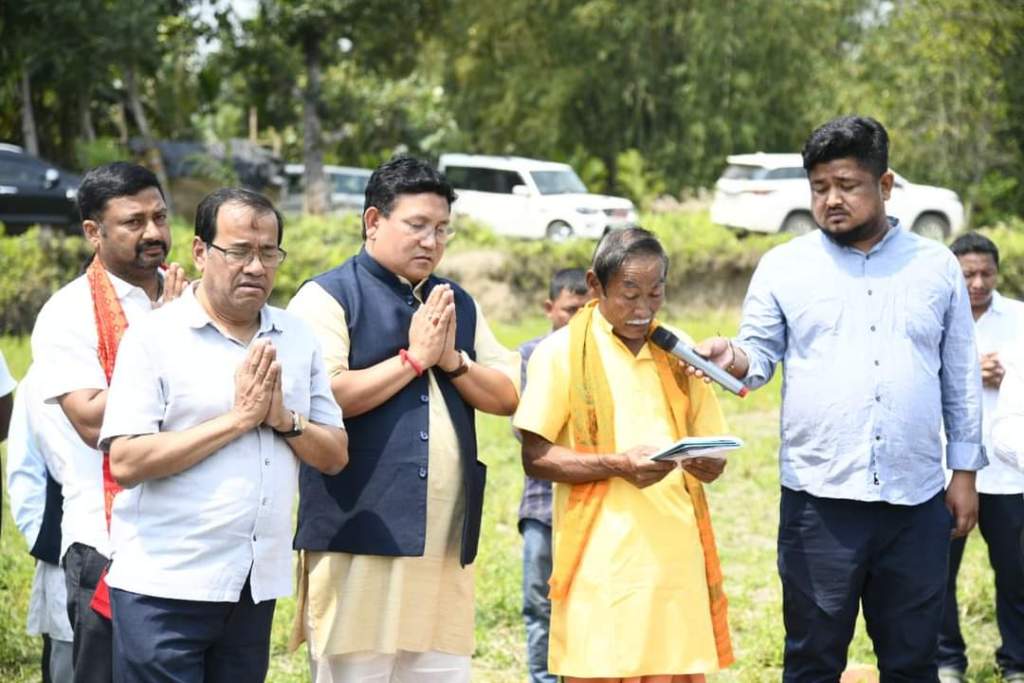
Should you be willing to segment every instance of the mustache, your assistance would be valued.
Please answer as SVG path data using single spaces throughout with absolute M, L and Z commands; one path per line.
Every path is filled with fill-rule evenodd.
M 141 255 L 143 252 L 152 247 L 159 246 L 165 254 L 169 251 L 169 246 L 164 240 L 145 240 L 136 245 L 136 251 L 137 255 Z

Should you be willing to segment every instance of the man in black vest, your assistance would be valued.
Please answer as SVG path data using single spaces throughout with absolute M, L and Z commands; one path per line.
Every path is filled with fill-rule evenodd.
M 351 457 L 347 470 L 329 477 L 304 466 L 300 474 L 300 507 L 295 545 L 301 552 L 299 625 L 308 638 L 316 683 L 356 680 L 468 681 L 473 644 L 473 563 L 480 529 L 485 467 L 477 460 L 474 409 L 500 415 L 512 415 L 518 402 L 519 355 L 500 346 L 473 298 L 455 283 L 433 276 L 451 234 L 450 207 L 456 196 L 447 180 L 426 162 L 401 156 L 379 166 L 368 182 L 363 220 L 364 249 L 346 262 L 302 285 L 288 309 L 308 322 L 320 340 L 333 391 L 346 417 Z

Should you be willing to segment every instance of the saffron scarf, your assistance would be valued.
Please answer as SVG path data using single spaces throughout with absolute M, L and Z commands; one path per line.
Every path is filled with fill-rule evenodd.
M 570 323 L 570 426 L 575 450 L 584 454 L 616 453 L 613 397 L 603 366 L 592 327 L 596 301 L 591 301 L 574 316 Z M 565 510 L 558 520 L 552 575 L 549 582 L 551 600 L 561 600 L 567 596 L 575 573 L 583 555 L 595 521 L 609 487 L 607 479 L 588 483 L 572 485 Z M 723 579 L 706 498 L 700 481 L 683 471 L 684 485 L 691 499 L 704 556 L 712 623 L 719 665 L 722 669 L 732 663 L 733 657 L 727 619 L 727 601 L 723 586 Z M 648 344 L 671 412 L 677 439 L 687 434 L 688 378 L 679 363 L 655 345 Z M 651 330 L 659 324 L 654 320 Z
M 98 338 L 97 355 L 109 386 L 114 369 L 118 347 L 121 339 L 128 326 L 127 319 L 113 284 L 99 258 L 94 258 L 86 272 L 92 298 Z M 122 489 L 111 475 L 109 453 L 104 451 L 102 465 L 103 481 L 104 509 L 108 532 L 110 528 L 113 500 Z M 105 580 L 106 569 L 104 569 L 90 604 L 93 609 L 109 620 L 111 616 L 108 587 Z

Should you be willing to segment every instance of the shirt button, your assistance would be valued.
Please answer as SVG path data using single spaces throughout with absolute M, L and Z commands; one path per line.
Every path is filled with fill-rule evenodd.
M 881 440 L 881 436 L 880 435 L 876 435 L 875 439 L 877 440 L 875 441 L 879 441 Z
M 419 433 L 419 437 L 421 441 L 426 441 L 430 438 L 429 437 L 428 433 L 425 431 L 420 431 Z
M 876 329 L 876 326 L 872 325 L 870 328 L 870 329 L 873 333 Z
M 262 505 L 264 506 L 268 505 L 269 501 L 269 498 L 264 497 L 261 502 Z
M 418 476 L 422 479 L 426 479 L 427 475 L 427 468 L 424 466 L 420 466 L 418 472 Z
M 870 297 L 871 296 L 873 292 L 869 289 L 868 291 L 867 289 L 867 293 Z
M 429 401 L 429 396 L 426 394 L 421 394 L 419 398 L 422 404 L 423 403 L 428 403 Z
M 876 402 L 880 402 L 880 396 L 877 395 L 874 397 Z
M 415 299 L 411 296 L 406 299 L 406 301 L 409 306 L 413 306 L 415 303 Z
M 268 459 L 270 458 L 264 460 L 265 467 L 270 465 L 270 460 Z
M 865 256 L 866 260 L 870 260 L 871 259 L 871 255 L 870 254 Z
M 875 359 L 874 364 L 876 367 L 880 365 L 880 363 L 877 359 L 876 361 Z
M 255 534 L 252 537 L 252 539 L 255 543 L 257 540 L 257 536 Z

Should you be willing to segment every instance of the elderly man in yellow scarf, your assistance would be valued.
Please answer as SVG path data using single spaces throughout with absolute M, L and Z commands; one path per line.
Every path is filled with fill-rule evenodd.
M 705 675 L 733 662 L 721 573 L 702 483 L 715 480 L 723 467 L 710 459 L 693 461 L 682 472 L 672 463 L 651 461 L 651 453 L 685 436 L 724 433 L 724 419 L 711 387 L 687 374 L 679 362 L 647 340 L 663 301 L 668 260 L 658 240 L 649 231 L 635 228 L 610 233 L 598 244 L 587 280 L 598 297 L 580 310 L 566 327 L 545 339 L 535 350 L 528 367 L 528 383 L 513 424 L 522 432 L 524 467 L 531 477 L 556 481 L 553 531 L 554 565 L 550 582 L 552 605 L 548 668 L 568 681 L 679 683 L 703 681 Z

